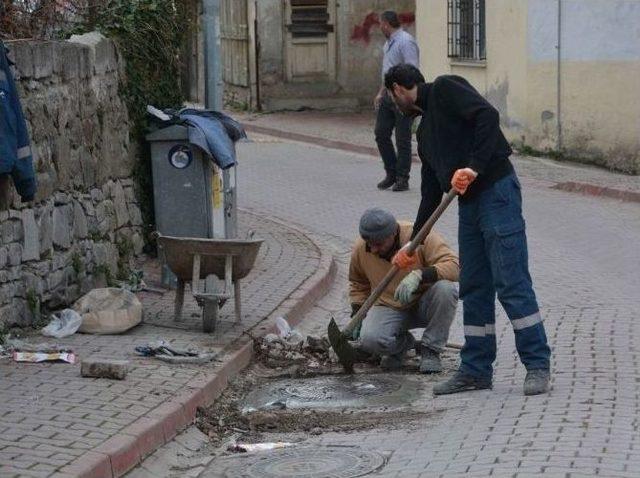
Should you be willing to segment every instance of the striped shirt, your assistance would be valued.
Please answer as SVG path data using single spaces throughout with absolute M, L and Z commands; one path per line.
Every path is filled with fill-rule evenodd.
M 397 29 L 384 44 L 383 51 L 382 78 L 384 83 L 384 76 L 390 68 L 399 64 L 405 63 L 413 65 L 419 69 L 419 49 L 412 35 L 401 29 Z

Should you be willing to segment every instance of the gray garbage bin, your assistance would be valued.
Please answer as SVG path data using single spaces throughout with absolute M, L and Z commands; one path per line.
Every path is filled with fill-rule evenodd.
M 148 134 L 146 138 L 150 142 L 153 180 L 156 228 L 162 235 L 178 237 L 207 238 L 237 238 L 236 186 L 236 166 L 223 171 L 199 149 L 189 144 L 187 127 L 180 125 L 171 125 Z M 162 274 L 162 284 L 175 288 L 175 277 L 163 261 Z

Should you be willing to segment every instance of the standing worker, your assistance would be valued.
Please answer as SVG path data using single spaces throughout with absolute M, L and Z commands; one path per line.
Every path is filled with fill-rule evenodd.
M 426 83 L 420 71 L 412 65 L 400 65 L 390 69 L 385 78 L 385 84 L 401 111 L 412 116 L 420 114 L 422 118 L 417 132 L 418 150 L 422 163 L 421 201 L 413 232 L 414 236 L 441 201 L 444 191 L 453 188 L 459 195 L 459 244 L 461 265 L 460 284 L 460 297 L 463 301 L 463 316 L 465 340 L 459 369 L 452 378 L 433 387 L 435 395 L 455 393 L 467 390 L 492 388 L 493 363 L 496 357 L 495 314 L 496 293 L 513 326 L 517 351 L 527 371 L 524 386 L 525 396 L 549 392 L 550 349 L 529 272 L 525 224 L 522 214 L 521 187 L 509 157 L 512 151 L 500 129 L 498 111 L 477 92 L 464 78 L 452 75 L 440 76 L 432 83 Z M 410 267 L 417 259 L 401 249 L 392 262 L 403 268 Z
M 382 85 L 374 100 L 374 106 L 377 112 L 375 131 L 375 139 L 384 164 L 386 177 L 376 186 L 380 189 L 387 189 L 391 186 L 393 191 L 406 191 L 409 187 L 408 183 L 411 164 L 411 131 L 414 117 L 403 116 L 397 108 L 384 85 L 384 76 L 391 67 L 405 63 L 418 67 L 419 61 L 419 50 L 414 38 L 401 28 L 398 16 L 395 11 L 385 11 L 380 18 L 380 27 L 387 40 L 383 46 Z M 391 138 L 395 128 L 396 145 L 395 149 Z

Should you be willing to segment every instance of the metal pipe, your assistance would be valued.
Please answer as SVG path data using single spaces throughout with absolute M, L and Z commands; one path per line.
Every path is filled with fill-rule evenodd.
M 206 108 L 218 111 L 222 109 L 223 86 L 222 81 L 221 49 L 220 30 L 220 0 L 203 0 L 203 6 L 204 59 L 205 67 L 205 102 Z
M 561 79 L 561 71 L 562 53 L 561 46 L 562 24 L 562 0 L 558 0 L 557 29 L 557 146 L 556 148 L 558 152 L 562 151 L 563 144 L 562 131 L 561 86 L 562 88 Z

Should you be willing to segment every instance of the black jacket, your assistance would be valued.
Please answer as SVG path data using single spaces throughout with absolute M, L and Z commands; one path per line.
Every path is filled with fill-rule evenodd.
M 500 129 L 498 111 L 473 88 L 464 78 L 453 75 L 446 75 L 436 78 L 434 82 L 419 84 L 416 105 L 423 110 L 422 118 L 417 132 L 418 153 L 422 163 L 421 203 L 414 226 L 414 237 L 439 204 L 444 192 L 448 191 L 453 173 L 460 168 L 469 167 L 479 174 L 460 201 L 470 201 L 480 191 L 501 178 L 513 172 L 513 167 L 509 159 L 512 150 Z

